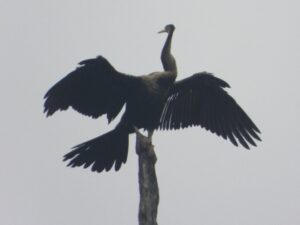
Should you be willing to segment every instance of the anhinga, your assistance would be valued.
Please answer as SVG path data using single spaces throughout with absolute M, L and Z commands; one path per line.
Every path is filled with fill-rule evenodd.
M 237 146 L 238 142 L 249 150 L 249 144 L 256 146 L 254 139 L 260 140 L 259 135 L 260 131 L 238 104 L 223 88 L 230 87 L 226 82 L 206 72 L 197 73 L 176 83 L 177 71 L 176 62 L 171 53 L 171 44 L 173 33 L 175 29 L 174 25 L 168 25 L 160 32 L 166 32 L 168 35 L 161 54 L 161 58 L 164 70 L 163 72 L 155 72 L 148 75 L 136 77 L 119 72 L 102 56 L 92 59 L 85 60 L 79 63 L 80 66 L 54 85 L 45 95 L 44 111 L 48 117 L 58 110 L 66 110 L 70 106 L 82 114 L 96 118 L 104 114 L 107 115 L 108 122 L 112 121 L 126 104 L 126 110 L 117 126 L 111 131 L 74 147 L 72 151 L 64 156 L 64 160 L 70 160 L 68 165 L 72 167 L 81 166 L 85 168 L 91 166 L 92 171 L 100 172 L 104 170 L 109 171 L 115 163 L 115 170 L 119 170 L 122 163 L 126 163 L 128 151 L 128 140 L 129 134 L 135 132 L 135 129 L 143 128 L 148 131 L 150 137 L 155 129 L 171 130 L 193 126 L 200 126 L 230 141 Z

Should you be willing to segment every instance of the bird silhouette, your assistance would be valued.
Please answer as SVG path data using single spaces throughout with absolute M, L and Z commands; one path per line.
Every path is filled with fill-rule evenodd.
M 60 110 L 66 110 L 70 107 L 82 114 L 96 119 L 105 113 L 109 123 L 119 114 L 125 104 L 125 111 L 116 127 L 112 130 L 100 136 L 73 147 L 72 151 L 64 155 L 64 160 L 70 160 L 68 166 L 75 167 L 82 166 L 86 168 L 90 166 L 92 171 L 100 172 L 104 170 L 109 171 L 113 166 L 117 172 L 127 159 L 129 134 L 133 133 L 138 129 L 143 128 L 147 130 L 150 139 L 155 129 L 172 130 L 194 126 L 200 126 L 228 140 L 237 147 L 239 143 L 248 150 L 250 145 L 256 146 L 254 139 L 261 140 L 259 136 L 260 131 L 250 118 L 230 95 L 223 89 L 230 87 L 226 82 L 207 72 L 200 72 L 180 81 L 176 81 L 177 73 L 176 61 L 171 52 L 171 45 L 175 26 L 171 24 L 158 33 L 167 33 L 167 37 L 161 53 L 161 59 L 164 71 L 156 72 L 141 76 L 133 76 L 119 72 L 102 56 L 80 62 L 77 68 L 53 86 L 45 95 L 44 111 L 48 117 Z

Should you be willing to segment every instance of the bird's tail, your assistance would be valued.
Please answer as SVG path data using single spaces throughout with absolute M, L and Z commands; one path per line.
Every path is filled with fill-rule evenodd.
M 118 171 L 123 163 L 125 163 L 127 159 L 128 149 L 128 139 L 129 135 L 126 130 L 116 128 L 111 131 L 93 139 L 73 147 L 73 150 L 64 156 L 64 161 L 70 160 L 68 166 L 75 167 L 84 166 L 82 167 L 86 168 L 92 165 L 91 170 L 94 171 L 101 172 L 104 170 L 109 171 L 115 163 L 115 170 Z

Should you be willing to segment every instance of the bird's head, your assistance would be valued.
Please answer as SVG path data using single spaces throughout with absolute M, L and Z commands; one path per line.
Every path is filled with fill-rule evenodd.
M 163 32 L 169 33 L 174 31 L 175 30 L 175 26 L 173 24 L 170 24 L 166 25 L 164 29 L 158 32 L 159 33 L 165 33 Z

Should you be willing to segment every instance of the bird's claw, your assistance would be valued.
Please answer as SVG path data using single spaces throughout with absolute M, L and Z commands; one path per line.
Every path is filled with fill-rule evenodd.
M 134 129 L 137 134 L 142 135 L 138 128 L 135 126 L 133 126 Z

